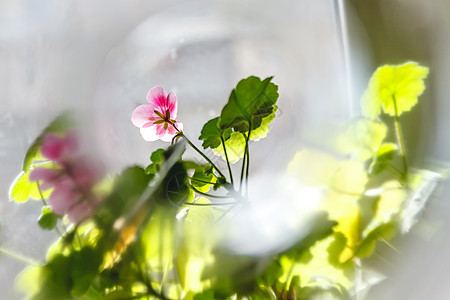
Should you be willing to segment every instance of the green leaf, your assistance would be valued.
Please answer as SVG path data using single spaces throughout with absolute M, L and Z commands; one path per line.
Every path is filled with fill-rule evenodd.
M 362 257 L 366 257 L 371 256 L 375 249 L 377 240 L 382 239 L 388 241 L 397 234 L 397 229 L 395 225 L 391 223 L 385 223 L 371 230 L 368 235 L 363 239 L 361 243 L 357 248 L 355 252 L 355 256 L 362 258 Z
M 31 167 L 28 172 L 21 172 L 16 178 L 10 187 L 9 194 L 9 199 L 18 202 L 24 202 L 31 198 L 36 200 L 40 200 L 41 198 L 38 187 L 38 182 L 29 182 L 29 175 L 32 170 Z M 52 191 L 51 189 L 42 192 L 44 198 L 48 197 Z M 36 164 L 33 166 L 47 166 L 50 164 L 46 163 L 44 164 Z
M 28 173 L 21 172 L 16 178 L 12 184 L 9 191 L 9 199 L 18 202 L 24 202 L 28 200 L 30 197 L 31 191 L 32 190 L 34 185 L 37 189 L 36 183 L 33 183 L 29 182 L 29 173 L 27 172 Z
M 45 230 L 50 230 L 54 229 L 56 225 L 59 218 L 49 207 L 44 207 L 41 215 L 38 220 L 38 223 L 41 228 Z
M 151 154 L 150 159 L 153 163 L 160 163 L 164 162 L 164 154 L 165 150 L 163 149 L 157 149 Z
M 375 159 L 374 159 L 369 167 L 369 174 L 372 174 L 377 175 L 382 172 L 385 168 L 388 161 L 393 159 L 394 153 L 394 152 L 398 150 L 398 146 L 396 144 L 390 143 L 383 143 L 377 150 L 375 154 Z
M 53 120 L 42 132 L 34 141 L 29 148 L 26 153 L 23 164 L 22 171 L 26 172 L 29 170 L 34 160 L 40 158 L 40 150 L 43 140 L 44 135 L 47 133 L 61 133 L 65 132 L 69 128 L 74 126 L 74 122 L 69 113 L 70 112 L 64 112 Z
M 298 261 L 288 257 L 283 256 L 280 261 L 283 268 L 284 272 L 280 279 L 281 282 L 290 282 L 292 278 L 296 275 L 300 276 L 300 280 L 304 286 L 309 286 L 316 278 L 320 278 L 323 284 L 341 285 L 348 289 L 354 285 L 355 267 L 352 261 L 345 264 L 330 264 L 329 249 L 335 240 L 333 235 L 332 235 L 318 241 L 310 247 L 309 251 L 311 255 L 311 259 L 304 261 Z
M 152 176 L 146 174 L 142 168 L 137 166 L 132 166 L 122 171 L 122 172 L 115 180 L 111 194 L 104 200 L 102 205 L 96 213 L 96 220 L 99 226 L 101 227 L 111 228 L 114 222 L 124 214 L 130 210 L 147 187 Z
M 142 249 L 145 259 L 152 271 L 163 272 L 168 267 L 172 267 L 175 253 L 176 245 L 175 234 L 176 218 L 163 209 L 158 209 L 150 218 L 142 229 L 142 237 L 140 241 L 142 244 Z
M 374 154 L 385 138 L 387 134 L 387 127 L 382 123 L 378 121 L 364 118 L 365 119 L 359 119 L 351 123 L 344 132 L 344 133 L 339 136 L 337 140 L 337 146 L 340 151 L 345 154 L 354 154 L 358 160 L 365 161 L 373 157 Z
M 40 280 L 42 277 L 42 268 L 35 266 L 29 266 L 20 272 L 16 278 L 15 283 L 15 288 L 19 291 L 23 292 L 30 296 L 39 292 L 40 286 Z
M 232 91 L 227 104 L 224 107 L 221 113 L 219 127 L 224 130 L 228 128 L 232 128 L 236 131 L 244 133 L 249 131 L 251 125 L 252 130 L 257 129 L 261 124 L 263 118 L 273 113 L 275 104 L 278 98 L 278 86 L 271 82 L 272 76 L 262 81 L 256 77 L 252 76 L 242 80 L 237 84 L 236 88 Z
M 370 222 L 366 219 L 365 223 L 368 223 L 362 234 L 363 238 L 358 246 L 356 247 L 355 256 L 362 257 L 370 256 L 375 249 L 375 244 L 378 239 L 382 238 L 385 240 L 391 239 L 396 233 L 399 226 L 399 219 L 405 199 L 405 191 L 403 186 L 398 182 L 394 180 L 384 182 L 381 188 L 381 193 L 377 198 L 373 198 L 373 203 L 367 203 L 373 210 L 373 217 Z
M 250 130 L 250 139 L 257 141 L 266 136 L 269 130 L 269 125 L 275 117 L 275 113 L 277 109 L 276 102 L 278 98 L 278 87 L 271 82 L 272 76 L 262 81 L 258 78 L 253 76 L 239 82 L 236 87 L 231 93 L 228 102 L 224 107 L 220 117 L 215 118 L 207 122 L 202 129 L 199 139 L 203 141 L 203 148 L 211 148 L 216 155 L 220 155 L 226 161 L 222 140 L 224 140 L 228 158 L 231 163 L 236 163 L 239 159 L 243 157 L 245 149 L 245 139 L 243 134 L 247 135 Z
M 401 213 L 403 205 L 405 201 L 406 195 L 406 191 L 402 185 L 402 184 L 395 180 L 391 180 L 382 184 L 381 187 L 382 192 L 381 192 L 379 200 L 376 203 L 376 209 L 374 217 L 372 221 L 365 230 L 364 235 L 367 235 L 367 231 L 371 230 L 373 228 L 385 223 L 397 221 L 397 217 L 399 213 Z
M 275 114 L 278 108 L 275 104 L 273 107 L 273 112 L 269 115 L 263 118 L 262 119 L 260 126 L 256 128 L 253 128 L 250 134 L 250 139 L 254 141 L 258 141 L 261 139 L 266 137 L 269 131 L 269 125 L 274 119 L 276 115 Z
M 231 134 L 229 139 L 225 142 L 225 146 L 227 151 L 229 162 L 233 164 L 239 161 L 239 159 L 243 158 L 245 150 L 245 145 L 246 141 L 242 133 L 241 133 L 235 131 L 231 133 Z M 226 160 L 225 153 L 222 145 L 220 145 L 216 148 L 212 150 L 215 155 L 221 156 L 223 160 Z
M 205 198 L 200 197 L 193 201 L 197 204 L 206 204 L 209 206 L 199 206 L 193 205 L 188 207 L 186 215 L 179 226 L 182 231 L 178 244 L 176 263 L 176 267 L 180 282 L 185 292 L 198 292 L 202 290 L 204 285 L 202 281 L 202 275 L 204 267 L 214 261 L 214 257 L 212 253 L 215 239 L 211 235 L 213 234 L 209 230 L 214 218 L 214 207 L 210 206 L 211 202 Z
M 134 299 L 134 295 L 135 296 L 132 292 L 128 291 L 120 290 L 114 290 L 106 295 L 104 298 L 104 300 L 113 300 L 130 299 Z
M 273 286 L 277 283 L 283 272 L 283 270 L 279 260 L 273 258 L 269 266 L 265 269 L 264 273 L 260 277 L 259 281 L 266 286 Z
M 398 146 L 396 144 L 392 143 L 384 143 L 377 149 L 376 154 L 377 159 L 384 160 L 389 160 L 393 158 L 393 152 L 397 150 L 398 150 Z
M 209 191 L 211 187 L 213 187 L 217 180 L 216 176 L 214 176 L 212 166 L 208 165 L 201 165 L 196 167 L 193 175 L 191 180 L 190 181 L 192 186 L 196 189 L 201 192 L 207 192 Z
M 193 298 L 193 300 L 208 300 L 217 299 L 214 296 L 214 291 L 210 290 L 209 290 L 196 294 Z
M 165 159 L 164 156 L 164 152 L 167 150 L 161 149 L 157 149 L 151 154 L 150 159 L 152 162 L 145 170 L 146 174 L 150 174 L 154 175 L 160 170 L 160 166 L 164 163 Z
M 40 285 L 39 289 L 32 299 L 47 299 L 51 300 L 64 299 L 71 299 L 70 291 L 72 286 L 72 282 L 69 271 L 71 268 L 71 258 L 62 254 L 57 254 L 45 265 L 41 269 L 39 281 L 40 281 L 39 286 Z
M 202 206 L 190 205 L 186 215 L 184 219 L 185 224 L 190 224 L 187 226 L 193 226 L 195 229 L 199 226 L 204 226 L 211 223 L 215 219 L 214 214 L 214 206 Z M 197 204 L 206 204 L 211 205 L 211 202 L 207 199 L 203 197 L 197 197 L 194 202 Z
M 342 262 L 340 258 L 342 253 L 343 253 L 347 246 L 348 242 L 348 241 L 345 235 L 341 232 L 336 232 L 333 234 L 334 240 L 328 245 L 327 250 L 329 256 L 328 260 L 331 265 L 335 266 L 339 266 Z
M 298 294 L 298 299 L 318 299 L 339 300 L 348 300 L 352 299 L 345 288 L 341 285 L 336 283 L 330 284 L 324 284 L 319 281 L 316 283 L 320 285 L 313 285 L 302 288 Z
M 418 103 L 418 97 L 422 94 L 425 89 L 425 85 L 423 80 L 428 76 L 429 69 L 414 62 L 409 62 L 401 65 L 385 65 L 378 68 L 370 79 L 368 88 L 363 95 L 362 103 L 364 115 L 371 118 L 378 116 L 382 110 L 389 115 L 394 116 L 397 109 L 397 115 L 401 115 L 404 112 L 408 111 Z
M 230 136 L 231 132 L 231 128 L 227 128 L 223 130 L 219 127 L 220 117 L 217 117 L 213 119 L 208 121 L 203 127 L 199 139 L 204 141 L 202 145 L 204 149 L 210 148 L 214 149 L 218 147 L 222 144 L 221 137 L 226 141 Z
M 402 206 L 399 217 L 400 221 L 400 226 L 402 233 L 407 233 L 418 220 L 421 213 L 439 183 L 446 178 L 446 176 L 437 172 L 427 170 L 413 169 L 408 175 L 408 194 Z
M 98 271 L 103 259 L 103 256 L 101 252 L 93 248 L 89 247 L 83 247 L 80 251 L 74 252 L 71 259 L 72 261 L 70 272 L 72 283 L 73 281 L 72 294 L 75 296 L 81 296 L 85 294 L 88 290 L 93 281 L 96 277 L 98 275 Z

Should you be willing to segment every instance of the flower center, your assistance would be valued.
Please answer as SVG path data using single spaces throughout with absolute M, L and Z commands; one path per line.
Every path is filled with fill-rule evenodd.
M 170 111 L 171 110 L 167 109 L 165 115 L 164 115 L 160 112 L 156 110 L 154 110 L 154 112 L 157 116 L 161 118 L 161 120 L 158 120 L 154 122 L 152 123 L 156 125 L 159 124 L 163 124 L 164 122 L 164 128 L 166 131 L 169 125 L 170 125 L 174 126 L 176 121 L 176 120 L 170 118 Z

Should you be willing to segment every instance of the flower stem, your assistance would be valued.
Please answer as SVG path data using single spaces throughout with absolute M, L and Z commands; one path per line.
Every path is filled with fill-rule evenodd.
M 17 260 L 31 265 L 37 266 L 40 264 L 35 261 L 31 259 L 18 254 L 10 251 L 3 248 L 0 248 L 0 252 Z
M 406 152 L 404 142 L 401 126 L 399 119 L 398 111 L 397 106 L 397 102 L 394 94 L 393 96 L 393 100 L 395 115 L 395 119 L 396 135 L 398 143 L 400 147 L 400 152 L 402 157 L 404 168 L 403 178 L 404 177 L 406 177 L 408 169 L 408 165 L 406 156 Z
M 222 213 L 222 215 L 217 218 L 214 222 L 214 224 L 218 223 L 221 220 L 239 203 L 236 202 L 232 205 L 226 210 Z
M 251 132 L 251 127 L 250 125 L 246 143 L 247 160 L 246 171 L 246 185 L 245 198 L 248 199 L 248 186 L 249 168 L 249 140 Z
M 160 287 L 159 294 L 163 295 L 164 293 L 164 289 L 168 272 L 170 260 L 168 259 L 165 266 L 162 279 L 161 278 L 161 283 Z
M 193 181 L 191 180 L 195 181 L 211 185 L 214 185 L 215 183 L 204 180 L 198 179 L 199 178 L 189 177 L 190 180 Z
M 242 194 L 242 187 L 244 176 L 244 172 L 246 163 L 247 153 L 248 140 L 247 136 L 243 133 L 244 136 L 246 140 L 246 143 L 244 151 L 243 161 L 242 165 L 240 179 L 239 190 Z
M 199 206 L 217 206 L 232 205 L 236 205 L 237 203 L 238 202 L 233 202 L 215 203 L 202 203 L 188 202 L 183 203 L 186 205 Z
M 396 167 L 390 163 L 387 163 L 386 165 L 391 172 L 397 176 L 398 176 L 398 178 L 403 180 L 404 174 Z
M 202 195 L 213 198 L 222 199 L 228 199 L 232 197 L 226 196 L 217 195 L 213 195 L 206 193 L 202 192 L 195 188 L 193 185 L 189 184 L 190 188 L 194 190 L 197 193 L 201 195 Z
M 188 139 L 184 133 L 180 131 L 181 136 L 185 139 L 188 144 L 196 151 L 206 160 L 212 165 L 219 174 L 221 177 L 225 178 L 224 174 L 223 174 L 217 166 L 201 151 Z
M 230 177 L 231 184 L 234 186 L 234 183 L 232 173 L 231 167 L 229 161 L 229 159 L 227 153 L 225 142 L 223 138 L 223 136 L 221 136 L 221 140 L 223 147 L 226 160 L 229 173 Z
M 47 204 L 42 192 L 40 188 L 40 185 L 38 180 L 36 183 L 39 194 L 44 205 L 45 206 L 47 206 Z
M 39 181 L 36 182 L 38 191 L 44 206 L 48 206 L 44 196 L 43 195 L 43 194 L 40 187 Z M 55 230 L 60 237 L 61 237 L 62 239 L 63 235 L 57 226 L 55 226 Z

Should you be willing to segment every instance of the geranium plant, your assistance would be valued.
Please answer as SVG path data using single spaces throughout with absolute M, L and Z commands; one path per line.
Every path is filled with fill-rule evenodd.
M 183 125 L 177 118 L 177 96 L 159 86 L 151 88 L 146 97 L 148 104 L 140 105 L 131 112 L 131 122 L 138 127 L 145 143 L 160 140 L 168 142 L 168 147 L 154 151 L 147 166 L 132 166 L 113 176 L 104 175 L 103 168 L 80 152 L 75 123 L 68 115 L 61 115 L 47 127 L 31 146 L 26 155 L 22 171 L 11 187 L 10 198 L 21 203 L 33 198 L 43 202 L 43 211 L 37 222 L 45 230 L 56 230 L 60 237 L 49 249 L 47 257 L 38 265 L 28 267 L 17 279 L 19 285 L 26 285 L 29 299 L 312 299 L 325 298 L 347 299 L 358 296 L 372 284 L 361 284 L 365 269 L 364 258 L 372 255 L 378 241 L 386 243 L 398 233 L 407 233 L 420 210 L 411 204 L 419 199 L 424 204 L 440 177 L 438 173 L 410 168 L 399 116 L 414 107 L 425 88 L 424 81 L 429 69 L 411 62 L 399 66 L 383 66 L 376 70 L 363 97 L 363 115 L 350 123 L 336 140 L 340 155 L 333 155 L 311 149 L 301 149 L 282 171 L 288 175 L 275 192 L 280 198 L 289 193 L 290 202 L 307 214 L 291 213 L 282 232 L 276 231 L 268 219 L 266 225 L 252 211 L 259 204 L 248 184 L 250 173 L 250 146 L 264 149 L 264 145 L 250 144 L 265 137 L 277 113 L 278 88 L 271 77 L 262 80 L 253 76 L 240 81 L 231 93 L 219 116 L 206 122 L 199 137 L 204 150 L 209 148 L 226 162 L 227 170 L 221 170 L 211 157 L 194 144 L 183 131 Z M 259 246 L 245 247 L 245 232 L 252 224 L 263 229 L 275 230 L 276 242 L 272 242 L 269 234 Z M 186 147 L 192 147 L 200 156 L 196 159 L 183 157 Z M 383 113 L 394 120 L 394 133 L 379 117 Z M 299 197 L 289 189 L 289 183 L 306 192 Z M 234 174 L 231 165 L 240 162 L 240 174 Z M 313 208 L 304 209 L 313 199 L 317 200 Z M 267 190 L 275 190 L 275 177 Z

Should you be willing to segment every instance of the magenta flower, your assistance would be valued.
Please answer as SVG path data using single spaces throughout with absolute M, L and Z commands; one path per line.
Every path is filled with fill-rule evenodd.
M 78 153 L 77 140 L 74 133 L 69 133 L 64 137 L 49 133 L 44 136 L 41 151 L 43 156 L 54 162 L 54 168 L 37 167 L 31 172 L 29 177 L 30 181 L 35 181 L 39 182 L 41 190 L 45 190 L 53 188 L 53 190 L 49 197 L 48 202 L 54 213 L 61 215 L 67 215 L 72 223 L 78 223 L 93 214 L 98 206 L 99 200 L 92 192 L 93 187 L 101 178 L 102 172 L 98 165 Z
M 76 136 L 74 132 L 68 132 L 65 137 L 59 136 L 55 134 L 49 133 L 44 136 L 42 144 L 41 151 L 42 155 L 49 160 L 61 162 L 68 156 L 72 155 L 74 153 L 78 150 L 78 146 Z
M 177 96 L 172 92 L 168 94 L 161 86 L 155 86 L 148 91 L 146 98 L 149 104 L 139 105 L 132 113 L 131 120 L 134 125 L 140 128 L 140 132 L 145 141 L 155 141 L 159 139 L 166 142 L 171 142 L 175 135 L 183 129 L 183 123 L 175 121 L 177 114 Z

